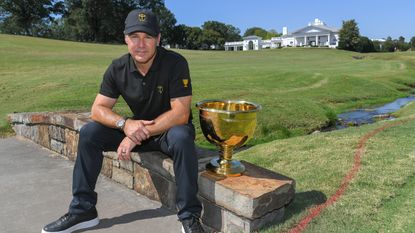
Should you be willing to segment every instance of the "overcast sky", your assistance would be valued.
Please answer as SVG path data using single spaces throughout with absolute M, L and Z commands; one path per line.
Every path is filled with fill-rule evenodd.
M 340 0 L 299 0 L 289 1 L 267 0 L 251 1 L 253 0 L 165 0 L 165 5 L 175 16 L 178 24 L 184 24 L 188 26 L 201 26 L 205 21 L 213 20 L 232 25 L 240 29 L 242 35 L 246 29 L 254 26 L 261 27 L 267 30 L 274 29 L 278 32 L 282 32 L 282 27 L 287 26 L 289 33 L 306 26 L 317 17 L 329 26 L 340 29 L 342 25 L 343 20 L 355 19 L 360 30 L 360 34 L 372 38 L 385 38 L 389 36 L 396 39 L 400 36 L 404 36 L 407 42 L 415 35 L 415 0 Z

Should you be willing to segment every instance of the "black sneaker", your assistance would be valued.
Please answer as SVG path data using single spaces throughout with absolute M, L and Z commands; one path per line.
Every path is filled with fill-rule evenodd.
M 192 217 L 181 220 L 182 226 L 182 232 L 185 233 L 205 233 L 198 218 Z
M 42 233 L 72 233 L 73 231 L 92 227 L 98 225 L 99 221 L 96 209 L 94 208 L 84 214 L 76 215 L 68 213 L 64 215 L 57 220 L 47 225 L 42 229 Z

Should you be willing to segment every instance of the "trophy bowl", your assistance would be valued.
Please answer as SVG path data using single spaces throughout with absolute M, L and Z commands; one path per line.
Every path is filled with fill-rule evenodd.
M 233 150 L 242 146 L 251 138 L 255 131 L 257 120 L 257 112 L 261 109 L 260 105 L 251 102 L 236 100 L 205 100 L 195 104 L 199 111 L 200 123 L 203 134 L 209 142 L 216 145 L 219 149 L 219 157 L 213 159 L 206 165 L 206 169 L 215 173 L 228 176 L 240 176 L 245 170 L 244 165 L 239 161 L 232 159 Z

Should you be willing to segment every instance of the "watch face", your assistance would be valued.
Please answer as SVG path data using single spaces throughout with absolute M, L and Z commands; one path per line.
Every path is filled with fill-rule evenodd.
M 124 119 L 120 119 L 120 120 L 116 122 L 116 124 L 117 128 L 118 128 L 122 129 L 125 123 L 125 120 Z

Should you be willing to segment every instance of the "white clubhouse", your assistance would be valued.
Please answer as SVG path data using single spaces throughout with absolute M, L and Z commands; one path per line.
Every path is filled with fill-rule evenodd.
M 310 23 L 305 27 L 288 34 L 288 27 L 283 27 L 283 35 L 280 37 L 274 37 L 269 40 L 262 40 L 262 38 L 258 36 L 248 36 L 243 38 L 243 41 L 229 42 L 225 42 L 225 51 L 254 50 L 258 50 L 266 48 L 292 47 L 311 46 L 323 47 L 336 48 L 338 45 L 339 34 L 339 30 L 335 28 L 329 27 L 323 22 L 319 19 L 315 19 L 314 22 Z

